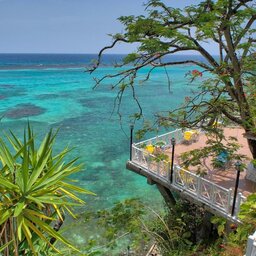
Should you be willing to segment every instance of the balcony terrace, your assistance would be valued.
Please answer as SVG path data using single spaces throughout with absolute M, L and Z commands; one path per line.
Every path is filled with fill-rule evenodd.
M 256 191 L 256 184 L 250 181 L 245 178 L 246 171 L 241 172 L 238 186 L 236 186 L 237 178 L 237 171 L 234 163 L 230 164 L 226 167 L 220 169 L 210 166 L 210 170 L 207 175 L 202 176 L 196 175 L 196 169 L 190 168 L 188 171 L 181 167 L 180 158 L 181 153 L 204 147 L 207 139 L 204 133 L 197 134 L 198 138 L 190 143 L 184 143 L 184 134 L 181 129 L 173 131 L 138 143 L 133 143 L 131 147 L 131 159 L 127 163 L 127 169 L 131 170 L 143 176 L 147 177 L 149 184 L 156 184 L 158 188 L 162 187 L 168 192 L 172 194 L 178 193 L 180 196 L 205 207 L 209 211 L 217 215 L 222 216 L 234 222 L 239 222 L 238 214 L 241 203 L 246 200 L 247 196 Z M 236 137 L 239 143 L 242 147 L 239 149 L 239 153 L 249 156 L 251 155 L 246 140 L 243 136 L 243 130 L 236 127 L 234 128 L 224 128 L 224 135 Z M 153 145 L 159 145 L 159 143 L 164 145 L 163 153 L 168 156 L 168 160 L 160 160 L 150 148 Z M 175 139 L 175 147 L 170 143 L 173 138 Z M 210 164 L 210 158 L 208 161 Z

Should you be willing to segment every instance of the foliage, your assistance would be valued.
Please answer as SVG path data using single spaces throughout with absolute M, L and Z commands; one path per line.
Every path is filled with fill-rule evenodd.
M 201 231 L 205 224 L 204 219 L 206 214 L 205 210 L 184 200 L 178 200 L 176 205 L 173 205 L 172 208 L 166 207 L 164 212 L 157 211 L 143 204 L 137 199 L 130 199 L 115 204 L 113 208 L 99 211 L 95 213 L 90 212 L 83 215 L 86 221 L 93 219 L 95 220 L 105 239 L 105 245 L 102 246 L 103 241 L 92 241 L 92 247 L 91 252 L 95 252 L 95 255 L 102 255 L 103 250 L 107 255 L 106 246 L 110 249 L 112 254 L 114 249 L 121 245 L 121 249 L 127 256 L 127 246 L 131 255 L 140 255 L 148 244 L 156 241 L 158 249 L 162 256 L 242 256 L 245 251 L 248 235 L 254 231 L 256 226 L 254 214 L 255 195 L 249 197 L 248 201 L 242 205 L 240 216 L 238 217 L 243 218 L 243 224 L 228 224 L 227 220 L 223 218 L 215 216 L 210 219 L 215 228 L 207 233 Z
M 246 249 L 247 241 L 250 234 L 254 233 L 256 226 L 256 217 L 255 213 L 256 201 L 256 194 L 251 194 L 253 195 L 248 196 L 246 202 L 241 205 L 239 216 L 243 223 L 237 224 L 232 223 L 227 226 L 227 220 L 219 217 L 213 217 L 211 221 L 217 226 L 218 234 L 220 238 L 215 244 L 212 248 L 217 245 L 219 248 L 219 254 L 217 255 L 224 256 L 243 256 Z
M 243 222 L 247 223 L 253 228 L 251 229 L 256 229 L 256 195 L 255 193 L 248 196 L 246 202 L 241 205 L 239 216 Z
M 142 223 L 144 219 L 145 220 L 147 213 L 144 205 L 139 199 L 133 198 L 131 199 L 127 199 L 122 202 L 115 203 L 113 207 L 109 209 L 105 209 L 94 212 L 87 211 L 80 216 L 81 218 L 82 216 L 87 224 L 89 222 L 96 226 L 100 235 L 100 239 L 88 241 L 93 245 L 86 251 L 91 253 L 96 252 L 102 252 L 98 255 L 109 254 L 111 250 L 111 255 L 115 255 L 113 251 L 135 251 L 139 254 L 141 253 L 145 253 L 145 248 L 149 242 L 149 236 L 144 231 L 142 227 Z
M 206 174 L 212 170 L 212 167 L 217 168 L 222 168 L 231 163 L 231 161 L 234 166 L 236 161 L 243 162 L 248 156 L 236 153 L 240 147 L 239 143 L 237 142 L 237 138 L 229 136 L 230 137 L 225 137 L 221 128 L 215 128 L 206 133 L 207 138 L 205 147 L 198 149 L 191 150 L 181 154 L 180 158 L 184 167 L 189 169 L 189 166 L 193 166 L 197 167 L 198 174 L 202 175 Z M 225 153 L 225 159 L 221 159 L 220 157 L 222 153 Z M 210 159 L 210 163 L 206 161 Z M 244 166 L 242 163 L 242 169 Z
M 196 81 L 201 83 L 192 97 L 185 97 L 184 104 L 177 109 L 172 109 L 157 115 L 156 125 L 185 127 L 192 128 L 198 127 L 207 128 L 219 118 L 231 121 L 242 127 L 248 136 L 248 142 L 254 159 L 256 156 L 256 141 L 249 137 L 256 137 L 256 127 L 255 74 L 255 51 L 256 47 L 255 32 L 256 9 L 254 0 L 203 0 L 194 5 L 192 4 L 182 9 L 167 6 L 163 0 L 150 0 L 146 5 L 146 14 L 138 16 L 123 16 L 118 19 L 124 25 L 124 33 L 112 36 L 113 40 L 112 44 L 103 48 L 100 52 L 96 64 L 88 70 L 91 74 L 101 65 L 101 56 L 109 49 L 113 48 L 120 42 L 126 44 L 136 44 L 137 50 L 125 57 L 123 63 L 116 66 L 124 68 L 116 70 L 115 74 L 107 74 L 100 78 L 95 78 L 96 86 L 100 85 L 104 80 L 115 78 L 111 89 L 118 88 L 122 84 L 127 84 L 117 93 L 118 113 L 125 90 L 131 90 L 134 100 L 138 107 L 135 120 L 142 117 L 142 110 L 136 94 L 136 86 L 141 83 L 138 73 L 145 67 L 149 67 L 143 81 L 149 80 L 153 71 L 158 68 L 164 68 L 170 83 L 170 79 L 166 67 L 173 65 L 186 64 L 197 66 L 199 70 L 192 66 L 190 81 Z M 170 55 L 187 52 L 191 51 L 201 56 L 202 60 L 190 58 L 186 60 L 177 60 L 169 58 Z M 206 43 L 212 43 L 219 51 L 218 56 L 214 56 L 205 48 Z
M 162 255 L 192 255 L 191 252 L 197 248 L 198 241 L 202 239 L 199 234 L 202 225 L 205 212 L 202 208 L 192 204 L 188 201 L 178 200 L 176 204 L 171 209 L 167 208 L 164 217 L 154 211 L 154 215 L 157 217 L 152 223 L 147 231 L 153 236 L 156 241 L 160 251 Z
M 256 168 L 256 159 L 254 159 L 250 162 L 252 163 L 254 168 Z
M 75 217 L 71 207 L 83 205 L 84 201 L 77 196 L 77 193 L 92 194 L 91 192 L 73 185 L 71 180 L 67 180 L 69 176 L 77 172 L 81 169 L 81 165 L 77 164 L 77 157 L 65 163 L 65 159 L 70 150 L 67 148 L 57 154 L 53 154 L 53 146 L 55 141 L 56 135 L 52 130 L 46 135 L 41 144 L 37 147 L 35 136 L 28 123 L 28 128 L 24 131 L 23 140 L 21 140 L 11 132 L 6 137 L 9 145 L 0 137 L 0 161 L 1 165 L 0 176 L 0 239 L 1 245 L 11 242 L 4 251 L 4 255 L 51 255 L 55 254 L 59 255 L 62 253 L 54 246 L 57 240 L 73 250 L 78 250 L 58 232 L 66 214 Z
M 243 252 L 245 252 L 248 238 L 248 236 L 255 232 L 256 226 L 256 216 L 255 212 L 256 202 L 256 194 L 254 193 L 247 197 L 247 198 L 246 202 L 242 204 L 240 208 L 239 217 L 242 221 L 243 222 L 241 225 L 233 227 L 231 225 L 231 229 L 232 227 L 234 231 L 229 234 L 228 235 L 226 245 L 227 243 L 227 247 L 226 247 L 228 252 L 233 250 L 233 254 L 229 255 L 244 255 Z M 234 248 L 240 248 L 241 253 L 239 254 L 235 254 L 234 252 Z M 224 255 L 228 255 L 228 254 L 224 254 Z
M 221 237 L 221 236 L 225 235 L 225 227 L 226 229 L 227 220 L 224 218 L 219 217 L 215 216 L 214 215 L 211 219 L 211 223 L 216 225 L 217 227 L 217 231 L 219 236 Z
M 208 243 L 201 235 L 200 231 L 202 226 L 205 211 L 201 208 L 192 204 L 187 201 L 178 200 L 176 205 L 173 205 L 171 209 L 167 206 L 162 213 L 143 204 L 137 199 L 128 199 L 123 202 L 115 204 L 113 208 L 99 211 L 97 213 L 88 213 L 84 215 L 86 221 L 95 219 L 99 229 L 102 229 L 102 235 L 105 239 L 105 245 L 102 247 L 102 240 L 95 243 L 95 249 L 104 251 L 108 246 L 112 251 L 119 246 L 123 252 L 129 246 L 131 255 L 138 255 L 145 254 L 145 248 L 149 249 L 148 245 L 155 242 L 162 255 L 200 255 L 195 252 L 206 250 L 204 246 Z
M 137 243 L 145 238 L 145 236 L 142 236 L 140 230 L 140 220 L 141 216 L 145 214 L 145 210 L 142 204 L 139 200 L 133 199 L 128 199 L 123 202 L 116 203 L 114 207 L 110 211 L 104 210 L 98 211 L 98 225 L 102 226 L 106 228 L 106 232 L 104 234 L 107 240 L 112 241 L 111 246 L 113 246 L 117 241 L 116 239 L 124 235 L 124 234 L 128 235 L 132 237 L 133 243 Z

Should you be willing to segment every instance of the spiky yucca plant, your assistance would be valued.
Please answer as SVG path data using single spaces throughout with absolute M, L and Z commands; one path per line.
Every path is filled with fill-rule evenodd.
M 55 241 L 59 241 L 66 245 L 73 250 L 78 250 L 58 232 L 53 227 L 54 221 L 63 221 L 63 217 L 66 213 L 75 216 L 71 207 L 84 204 L 84 201 L 79 198 L 75 193 L 94 194 L 86 190 L 75 186 L 67 177 L 77 172 L 81 169 L 81 165 L 77 164 L 77 158 L 65 163 L 65 157 L 71 151 L 67 148 L 57 154 L 53 154 L 53 147 L 56 135 L 51 129 L 42 142 L 38 147 L 36 146 L 35 137 L 29 123 L 27 128 L 24 132 L 24 138 L 21 140 L 11 132 L 6 137 L 9 142 L 8 144 L 0 137 L 0 247 L 6 245 L 3 252 L 5 256 L 12 255 L 16 256 L 23 255 L 41 255 L 40 250 L 44 251 L 48 249 L 55 250 L 58 254 L 62 253 L 55 247 Z

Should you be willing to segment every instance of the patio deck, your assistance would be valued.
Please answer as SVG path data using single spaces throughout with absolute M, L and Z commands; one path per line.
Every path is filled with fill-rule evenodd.
M 234 190 L 236 178 L 236 171 L 233 164 L 224 170 L 216 169 L 212 168 L 209 174 L 203 177 L 198 176 L 191 167 L 189 171 L 181 168 L 179 156 L 184 152 L 204 147 L 207 139 L 204 133 L 200 133 L 198 141 L 188 144 L 182 143 L 183 139 L 183 134 L 181 130 L 177 130 L 172 132 L 152 138 L 142 142 L 136 143 L 132 145 L 132 158 L 127 164 L 127 168 L 137 173 L 146 177 L 153 183 L 163 186 L 171 191 L 176 191 L 191 201 L 204 205 L 209 210 L 215 214 L 223 216 L 230 220 L 239 222 L 237 215 L 239 211 L 240 205 L 250 193 L 256 192 L 256 184 L 246 179 L 245 178 L 246 171 L 240 173 L 239 184 L 237 198 L 235 205 L 235 213 L 232 217 L 232 206 L 234 199 Z M 142 146 L 156 143 L 162 141 L 168 146 L 163 153 L 168 155 L 170 160 L 172 155 L 171 138 L 176 138 L 176 143 L 174 153 L 174 164 L 173 173 L 171 173 L 171 161 L 159 161 L 154 155 L 147 152 Z M 239 153 L 246 155 L 249 159 L 251 155 L 246 140 L 243 136 L 243 129 L 235 128 L 225 128 L 224 131 L 225 136 L 232 136 L 237 138 L 242 147 L 240 148 Z
M 231 188 L 233 189 L 235 185 L 236 176 L 236 172 L 234 164 L 225 169 L 215 168 L 211 167 L 211 173 L 205 176 L 205 178 L 227 189 Z M 243 136 L 244 130 L 239 128 L 224 128 L 224 133 L 225 137 L 232 136 L 236 138 L 241 146 L 237 153 L 245 155 L 249 158 L 244 163 L 248 164 L 251 158 L 251 154 L 248 146 L 247 141 Z M 179 156 L 183 153 L 194 149 L 198 149 L 203 148 L 206 144 L 207 137 L 203 133 L 199 135 L 199 140 L 190 144 L 178 143 L 175 147 L 175 157 L 174 163 L 180 164 Z M 256 191 L 256 184 L 246 179 L 245 180 L 246 170 L 241 172 L 239 182 L 239 187 L 238 191 L 242 193 L 245 197 L 252 193 Z M 165 152 L 171 157 L 171 149 L 167 149 Z M 209 167 L 210 165 L 208 160 Z M 189 170 L 196 171 L 191 169 Z

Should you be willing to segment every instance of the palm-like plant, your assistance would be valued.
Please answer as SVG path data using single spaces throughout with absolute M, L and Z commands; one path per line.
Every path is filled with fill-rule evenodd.
M 73 206 L 84 204 L 84 201 L 78 198 L 77 193 L 94 194 L 86 190 L 78 187 L 72 184 L 71 180 L 67 179 L 70 175 L 77 172 L 81 169 L 81 165 L 77 164 L 77 158 L 65 163 L 65 157 L 70 150 L 67 148 L 57 154 L 53 155 L 53 145 L 57 134 L 51 130 L 45 137 L 41 144 L 37 148 L 34 135 L 29 125 L 24 132 L 23 142 L 11 132 L 6 137 L 10 144 L 11 148 L 8 147 L 4 140 L 0 138 L 0 246 L 8 244 L 4 251 L 4 255 L 38 255 L 41 247 L 53 249 L 60 254 L 58 250 L 54 245 L 54 241 L 60 241 L 72 249 L 77 250 L 63 236 L 53 228 L 54 221 L 63 221 L 63 217 L 66 213 L 74 216 L 72 209 Z

